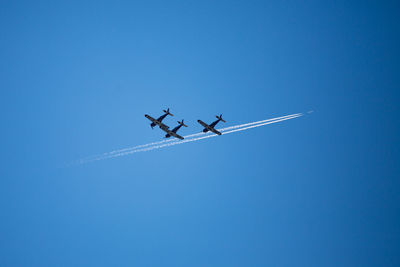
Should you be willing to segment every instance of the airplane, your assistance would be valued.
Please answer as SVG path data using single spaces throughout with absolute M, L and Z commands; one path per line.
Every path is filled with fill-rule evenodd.
M 165 136 L 165 138 L 169 138 L 169 137 L 173 136 L 179 139 L 183 140 L 185 138 L 181 136 L 176 133 L 182 126 L 187 127 L 188 127 L 188 126 L 184 124 L 184 120 L 180 121 L 182 122 L 178 121 L 179 125 L 175 127 L 172 131 L 167 128 L 160 128 L 163 130 L 168 133 Z
M 165 128 L 166 126 L 167 130 L 169 127 L 162 123 L 162 120 L 168 115 L 175 116 L 169 112 L 169 107 L 167 110 L 163 110 L 164 114 L 157 119 L 157 120 L 146 114 L 145 113 L 145 117 L 151 121 L 153 122 L 149 125 L 153 128 L 157 125 L 161 128 Z
M 221 133 L 214 128 L 219 121 L 227 122 L 223 119 L 222 118 L 222 113 L 220 116 L 216 116 L 217 120 L 212 123 L 209 125 L 200 120 L 197 121 L 204 127 L 203 132 L 207 132 L 210 131 L 218 135 L 221 135 Z

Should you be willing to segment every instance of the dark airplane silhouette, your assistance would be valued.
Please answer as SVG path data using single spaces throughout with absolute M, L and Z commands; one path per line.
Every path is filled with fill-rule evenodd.
M 145 113 L 145 117 L 151 121 L 153 122 L 150 125 L 152 128 L 157 125 L 161 128 L 169 128 L 169 127 L 162 123 L 162 120 L 168 115 L 174 116 L 169 111 L 169 107 L 167 110 L 163 110 L 164 114 L 157 119 L 157 120 L 146 114 Z
M 173 136 L 179 139 L 183 140 L 184 138 L 181 136 L 177 134 L 177 132 L 182 126 L 187 127 L 188 127 L 188 126 L 184 124 L 184 120 L 180 121 L 182 122 L 178 121 L 179 125 L 177 126 L 171 131 L 169 129 L 161 128 L 163 130 L 168 133 L 164 136 L 167 138 L 171 137 L 172 136 Z
M 220 116 L 216 116 L 217 120 L 212 123 L 209 125 L 200 120 L 197 121 L 204 127 L 203 132 L 207 132 L 210 131 L 218 135 L 220 135 L 222 134 L 213 127 L 215 127 L 217 123 L 221 121 L 226 122 L 226 121 L 222 119 L 222 113 Z

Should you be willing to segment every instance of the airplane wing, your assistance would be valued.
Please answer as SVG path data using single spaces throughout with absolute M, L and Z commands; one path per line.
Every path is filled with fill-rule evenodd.
M 145 117 L 151 121 L 155 124 L 159 126 L 162 129 L 169 129 L 169 126 L 166 125 L 150 116 L 146 114 Z
M 218 135 L 222 135 L 222 133 L 213 128 L 210 128 L 209 130 Z
M 169 131 L 169 126 L 166 125 L 161 122 L 156 123 L 158 124 L 161 129 L 165 131 Z
M 218 131 L 212 127 L 208 125 L 202 121 L 200 120 L 197 121 L 204 127 L 210 131 L 218 135 L 221 135 L 221 132 Z
M 208 129 L 210 128 L 209 125 L 208 125 L 202 121 L 200 120 L 197 121 L 204 127 Z
M 158 124 L 158 121 L 150 116 L 146 114 L 145 117 L 151 121 L 156 124 Z
M 176 132 L 169 131 L 169 133 L 170 135 L 182 140 L 185 138 L 181 136 L 175 133 Z

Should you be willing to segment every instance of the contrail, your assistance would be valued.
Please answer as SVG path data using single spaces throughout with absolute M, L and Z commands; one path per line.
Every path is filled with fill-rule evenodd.
M 119 154 L 125 152 L 155 145 L 157 145 L 165 143 L 175 142 L 175 139 L 167 139 L 169 140 L 164 140 L 150 143 L 142 145 L 139 145 L 122 149 L 112 151 L 101 154 L 90 156 L 79 160 L 80 163 L 95 161 L 99 159 L 108 158 L 115 154 Z M 257 124 L 280 119 L 296 116 L 302 114 L 300 113 L 296 113 L 298 114 L 294 114 L 273 118 L 259 121 L 233 126 L 228 127 L 220 129 L 217 129 L 221 132 L 224 132 L 230 130 Z M 192 134 L 190 135 L 184 136 L 185 139 L 194 137 L 198 136 L 207 135 L 207 133 L 201 132 L 199 133 Z
M 189 142 L 192 142 L 218 136 L 212 133 L 202 133 L 198 133 L 185 136 L 185 139 L 180 141 L 176 141 L 176 139 L 165 140 L 137 146 L 129 148 L 117 150 L 89 158 L 81 159 L 78 163 L 86 163 L 99 160 L 117 157 L 123 156 L 135 153 L 148 151 L 165 147 L 172 146 Z M 224 135 L 253 128 L 264 126 L 266 125 L 283 121 L 300 117 L 304 115 L 303 113 L 297 113 L 295 114 L 289 115 L 270 119 L 249 123 L 218 129 Z
M 219 136 L 211 133 L 205 136 L 189 139 L 185 139 L 181 141 L 177 141 L 170 143 L 166 144 L 162 144 L 149 147 L 135 150 L 119 154 L 114 156 L 122 156 L 134 153 L 148 151 L 165 147 L 170 146 L 172 146 L 189 142 L 192 142 L 204 139 L 215 137 Z M 248 130 L 249 129 L 258 127 L 263 126 L 274 123 L 299 117 L 300 117 L 304 114 L 300 114 L 298 115 L 286 118 L 275 120 L 259 124 L 241 128 L 228 131 L 223 133 L 223 135 L 224 135 L 240 131 Z
M 304 114 L 300 113 L 296 113 L 298 114 L 293 114 L 280 117 L 278 117 L 270 119 L 263 120 L 255 122 L 248 123 L 235 126 L 226 127 L 218 130 L 222 132 L 229 130 L 243 127 L 253 125 L 267 122 L 272 121 L 273 121 L 286 118 L 291 117 L 302 115 Z

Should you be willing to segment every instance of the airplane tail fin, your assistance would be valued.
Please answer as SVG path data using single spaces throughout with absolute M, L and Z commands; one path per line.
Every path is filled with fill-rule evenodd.
M 225 123 L 226 122 L 223 118 L 222 120 L 222 115 L 221 113 L 219 117 L 218 115 L 215 117 Z
M 175 116 L 173 114 L 169 112 L 169 107 L 167 110 L 163 110 L 163 112 L 171 116 Z
M 182 118 L 182 121 L 178 121 L 179 124 L 185 127 L 189 127 L 188 126 L 184 124 L 184 120 Z

